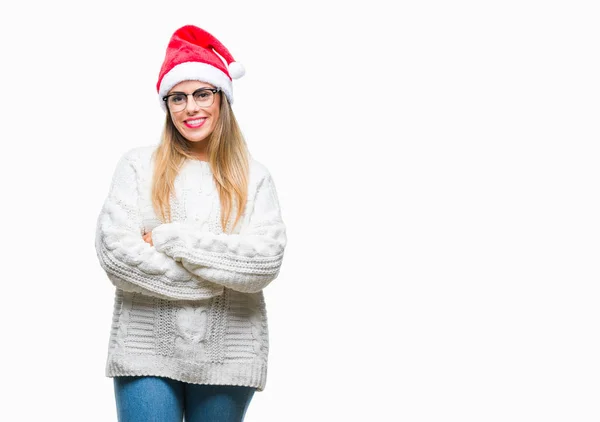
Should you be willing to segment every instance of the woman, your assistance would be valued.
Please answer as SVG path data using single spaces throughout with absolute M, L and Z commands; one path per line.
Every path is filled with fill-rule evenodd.
M 245 72 L 223 45 L 210 34 L 196 26 L 183 26 L 171 36 L 156 88 L 167 116 L 160 144 L 136 147 L 126 152 L 118 162 L 107 198 L 98 219 L 96 245 L 99 262 L 116 288 L 113 317 L 105 376 L 113 377 L 118 417 L 121 422 L 154 421 L 201 421 L 242 421 L 254 392 L 264 390 L 267 375 L 268 337 L 267 315 L 262 290 L 279 275 L 287 239 L 274 182 L 267 168 L 250 156 L 230 105 L 233 101 L 232 78 L 241 77 Z

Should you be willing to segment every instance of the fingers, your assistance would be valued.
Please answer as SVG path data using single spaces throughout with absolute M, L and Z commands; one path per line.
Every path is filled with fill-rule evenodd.
M 152 246 L 153 246 L 152 238 L 151 233 L 151 232 L 147 233 L 146 233 L 142 236 L 144 241 L 148 243 Z

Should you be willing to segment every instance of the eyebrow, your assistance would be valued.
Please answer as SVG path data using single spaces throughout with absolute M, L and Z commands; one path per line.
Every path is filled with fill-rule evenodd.
M 194 94 L 192 93 L 202 90 L 211 90 L 215 88 L 207 87 L 202 87 L 200 88 L 199 88 L 190 93 L 190 94 Z M 182 91 L 174 91 L 167 95 L 179 94 L 183 94 L 185 95 L 188 94 Z

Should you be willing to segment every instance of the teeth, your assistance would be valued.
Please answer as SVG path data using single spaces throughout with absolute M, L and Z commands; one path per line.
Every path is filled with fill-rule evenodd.
M 205 120 L 207 119 L 205 118 L 199 118 L 201 119 L 189 120 L 188 119 L 187 123 L 193 125 L 198 124 L 204 121 Z

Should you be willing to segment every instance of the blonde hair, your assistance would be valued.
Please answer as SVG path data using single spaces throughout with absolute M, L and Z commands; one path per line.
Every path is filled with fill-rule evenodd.
M 207 141 L 208 158 L 219 197 L 221 206 L 221 226 L 224 233 L 231 231 L 237 224 L 246 205 L 248 193 L 249 163 L 249 154 L 246 143 L 226 96 L 221 94 L 220 115 L 214 130 Z M 189 142 L 180 134 L 174 125 L 169 112 L 167 111 L 161 141 L 154 153 L 155 162 L 152 183 L 152 202 L 154 210 L 163 223 L 171 222 L 170 198 L 174 191 L 174 183 L 181 167 L 186 159 L 193 159 L 188 146 Z M 235 215 L 233 225 L 229 226 L 231 215 Z

